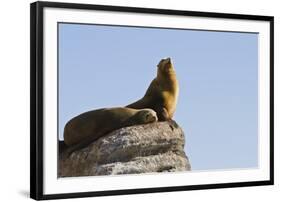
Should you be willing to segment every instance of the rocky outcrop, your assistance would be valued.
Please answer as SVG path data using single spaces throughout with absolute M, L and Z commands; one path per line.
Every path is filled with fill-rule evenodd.
M 88 146 L 82 149 L 75 151 L 70 155 L 68 156 L 62 153 L 59 158 L 59 177 L 82 176 L 109 175 L 160 172 L 187 171 L 191 169 L 189 161 L 184 151 L 184 131 L 173 121 L 167 122 L 158 122 L 149 124 L 127 127 L 114 131 L 92 143 Z

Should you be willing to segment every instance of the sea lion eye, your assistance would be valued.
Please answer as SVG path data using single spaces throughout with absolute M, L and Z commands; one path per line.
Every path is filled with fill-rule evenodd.
M 150 118 L 150 114 L 148 114 L 150 113 L 146 114 L 146 120 L 149 120 Z

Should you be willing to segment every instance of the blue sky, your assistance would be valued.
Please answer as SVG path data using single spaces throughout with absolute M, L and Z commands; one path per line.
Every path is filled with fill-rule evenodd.
M 59 24 L 59 137 L 62 138 L 63 130 L 65 123 L 74 116 L 86 111 L 104 107 L 124 106 L 142 97 L 151 81 L 156 75 L 156 66 L 161 59 L 167 57 L 172 58 L 179 82 L 180 90 L 177 108 L 174 118 L 184 131 L 186 140 L 185 150 L 191 162 L 192 170 L 227 169 L 257 167 L 258 161 L 258 34 L 249 33 L 220 32 L 148 28 L 71 24 Z

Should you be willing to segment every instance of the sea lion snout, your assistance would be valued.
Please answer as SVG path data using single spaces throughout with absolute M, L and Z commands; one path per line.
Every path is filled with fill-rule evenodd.
M 163 59 L 161 63 L 164 65 L 171 64 L 172 62 L 171 58 L 169 57 L 164 59 Z
M 157 66 L 160 67 L 161 66 L 165 66 L 167 64 L 171 64 L 172 62 L 171 58 L 169 56 L 168 58 L 162 59 L 161 60 L 158 64 Z
M 166 60 L 166 64 L 165 65 L 170 68 L 173 68 L 173 66 L 171 58 L 167 58 Z
M 158 120 L 156 112 L 150 109 L 146 109 L 145 114 L 145 121 L 148 123 L 159 121 Z
M 156 122 L 157 120 L 157 116 L 153 114 L 147 114 L 146 119 L 148 122 Z

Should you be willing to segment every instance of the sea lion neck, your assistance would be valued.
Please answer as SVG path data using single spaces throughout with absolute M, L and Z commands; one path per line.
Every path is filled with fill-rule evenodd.
M 177 79 L 175 71 L 167 72 L 169 73 L 165 72 L 165 73 L 158 71 L 157 74 L 157 79 L 160 83 L 161 82 L 162 85 L 168 85 L 170 86 L 176 83 L 177 83 Z

